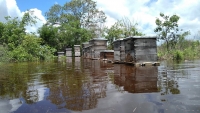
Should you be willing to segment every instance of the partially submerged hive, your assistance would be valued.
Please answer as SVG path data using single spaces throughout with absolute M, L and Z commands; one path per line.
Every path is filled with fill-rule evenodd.
M 71 57 L 72 55 L 72 48 L 66 48 L 66 55 L 67 57 Z
M 58 56 L 58 57 L 63 56 L 64 56 L 64 52 L 57 52 Z
M 156 36 L 132 36 L 134 37 L 129 37 L 124 39 L 116 40 L 114 43 L 114 60 L 115 62 L 120 61 L 118 62 L 135 63 L 152 62 L 156 62 L 157 60 L 157 51 Z
M 124 40 L 123 39 L 119 39 L 115 41 L 114 41 L 113 45 L 114 43 L 114 62 L 125 62 L 125 49 Z
M 156 38 L 158 37 L 154 36 L 133 36 L 135 37 L 130 37 L 126 39 L 124 39 L 125 41 L 125 47 L 126 59 L 129 54 L 133 57 L 134 62 L 139 62 L 137 63 L 146 62 L 156 62 L 157 60 L 157 49 Z
M 89 43 L 90 42 L 86 42 L 82 44 L 82 54 L 83 58 L 87 58 L 88 55 L 86 55 L 90 53 L 89 52 L 87 48 L 90 46 Z
M 100 57 L 100 53 L 102 50 L 106 50 L 107 48 L 107 39 L 101 38 L 95 38 L 89 41 L 90 46 L 91 44 L 90 51 L 91 53 L 90 54 L 92 59 L 99 59 Z
M 80 49 L 80 45 L 74 45 L 75 57 L 80 57 L 81 56 Z
M 113 61 L 114 57 L 114 50 L 104 50 L 100 52 L 100 59 L 103 59 Z

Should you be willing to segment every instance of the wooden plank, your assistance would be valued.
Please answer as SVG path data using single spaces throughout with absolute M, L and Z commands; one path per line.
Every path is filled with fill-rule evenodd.
M 156 56 L 157 52 L 157 49 L 155 48 L 150 48 L 142 49 L 140 48 L 135 50 L 135 55 L 148 55 L 155 54 Z
M 106 50 L 107 48 L 107 47 L 103 45 L 104 46 L 93 46 L 93 48 L 91 49 L 98 50 Z
M 124 44 L 125 44 L 125 51 L 134 50 L 134 41 L 130 39 L 128 40 L 126 40 Z
M 120 51 L 114 51 L 114 60 L 116 61 L 120 61 Z
M 134 45 L 137 46 L 156 46 L 156 40 L 154 39 L 135 39 L 134 41 Z
M 125 52 L 120 52 L 120 61 L 125 62 Z
M 80 52 L 75 52 L 75 57 L 79 57 L 80 56 Z
M 136 60 L 136 62 L 140 63 L 143 62 L 157 62 L 157 55 L 153 54 L 151 55 L 137 55 L 135 56 Z
M 120 45 L 121 47 L 120 42 L 121 41 L 117 41 L 115 42 L 114 43 L 114 51 L 119 51 L 120 49 Z
M 70 51 L 66 51 L 66 56 L 72 56 L 72 52 Z

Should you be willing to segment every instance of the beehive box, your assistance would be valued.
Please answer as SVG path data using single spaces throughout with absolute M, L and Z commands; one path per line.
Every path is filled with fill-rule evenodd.
M 81 56 L 80 51 L 80 45 L 74 45 L 75 58 L 76 57 L 80 57 Z
M 100 59 L 100 53 L 102 50 L 106 50 L 107 48 L 107 39 L 99 38 L 95 38 L 91 40 L 90 39 L 89 43 L 91 46 L 90 50 L 91 54 L 90 54 L 92 59 Z
M 130 57 L 131 57 L 133 62 L 139 63 L 146 62 L 156 62 L 157 60 L 157 51 L 156 36 L 132 36 L 134 37 L 129 37 L 125 39 L 124 40 L 125 46 L 126 62 L 131 62 Z
M 104 50 L 100 52 L 100 59 L 105 60 L 113 61 L 114 57 L 114 50 Z
M 121 63 L 125 62 L 125 49 L 124 40 L 123 39 L 119 39 L 119 40 L 114 41 L 113 45 L 114 43 L 114 62 L 118 62 Z
M 67 57 L 71 57 L 72 55 L 72 48 L 66 48 L 66 55 Z
M 87 58 L 87 54 L 88 52 L 87 48 L 90 46 L 89 43 L 90 42 L 86 42 L 82 44 L 82 56 L 83 58 Z

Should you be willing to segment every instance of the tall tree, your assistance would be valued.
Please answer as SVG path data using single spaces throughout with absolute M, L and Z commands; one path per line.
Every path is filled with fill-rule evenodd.
M 158 33 L 158 39 L 160 40 L 164 40 L 166 42 L 167 46 L 167 51 L 169 51 L 169 47 L 170 45 L 174 47 L 176 43 L 177 42 L 179 37 L 178 33 L 179 29 L 178 26 L 178 22 L 180 18 L 179 16 L 175 15 L 169 16 L 165 15 L 162 13 L 160 13 L 160 17 L 162 18 L 157 18 L 155 22 L 157 26 L 154 31 L 154 32 Z
M 137 26 L 138 24 L 129 20 L 128 18 L 121 18 L 123 19 L 119 20 L 109 28 L 106 28 L 105 31 L 106 35 L 104 36 L 107 38 L 111 48 L 112 50 L 113 48 L 112 44 L 114 40 L 121 38 L 125 38 L 129 36 L 138 36 L 145 35 L 141 32 L 139 32 L 139 29 L 138 31 Z
M 57 37 L 53 37 L 58 39 L 55 40 L 62 40 L 58 44 L 58 46 L 61 46 L 56 48 L 60 50 L 67 46 L 73 47 L 72 46 L 75 44 L 80 44 L 83 42 L 87 41 L 93 37 L 97 37 L 97 33 L 94 31 L 102 31 L 101 25 L 105 22 L 106 17 L 103 11 L 100 11 L 96 6 L 96 2 L 95 2 L 91 0 L 70 0 L 72 1 L 66 3 L 62 6 L 56 4 L 50 8 L 50 9 L 46 14 L 48 22 L 48 24 L 50 24 L 59 23 L 60 25 L 58 28 L 59 33 L 58 33 Z M 45 40 L 46 40 L 50 37 L 43 38 L 45 37 L 41 37 Z M 95 25 L 95 30 L 94 28 Z
M 53 26 L 54 25 L 48 25 L 46 24 L 42 26 L 42 27 L 38 29 L 38 33 L 40 34 L 40 38 L 44 39 L 43 40 L 43 44 L 46 44 L 58 50 L 58 49 L 61 47 L 57 45 L 60 43 L 60 40 L 57 39 L 59 39 L 58 36 L 59 38 L 58 32 L 58 28 Z
M 106 19 L 104 12 L 98 9 L 97 8 L 96 2 L 95 2 L 92 0 L 71 0 L 71 1 L 64 4 L 64 6 L 61 6 L 57 4 L 53 5 L 47 13 L 46 11 L 46 14 L 48 22 L 52 23 L 59 22 L 62 24 L 64 23 L 68 23 L 68 22 L 73 20 L 77 21 L 77 19 L 80 23 L 79 22 L 79 27 L 85 28 L 89 28 L 91 25 L 100 23 L 104 23 Z

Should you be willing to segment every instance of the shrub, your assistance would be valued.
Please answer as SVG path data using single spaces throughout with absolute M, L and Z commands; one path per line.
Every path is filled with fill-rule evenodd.
M 173 59 L 176 60 L 183 60 L 184 58 L 183 52 L 179 50 L 175 50 L 173 53 Z

